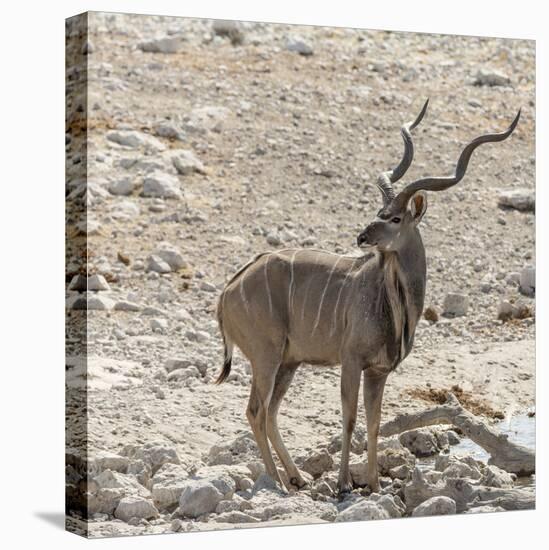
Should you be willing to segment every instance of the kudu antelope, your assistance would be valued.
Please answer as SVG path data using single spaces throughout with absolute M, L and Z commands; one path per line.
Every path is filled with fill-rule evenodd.
M 507 131 L 480 136 L 468 144 L 460 155 L 454 176 L 422 178 L 409 184 L 396 195 L 392 185 L 405 174 L 413 159 L 414 150 L 411 132 L 421 121 L 427 109 L 428 100 L 415 121 L 403 125 L 404 156 L 396 168 L 381 174 L 377 181 L 384 204 L 372 222 L 358 235 L 357 244 L 365 253 L 356 257 L 309 249 L 289 249 L 263 253 L 241 268 L 227 284 L 218 301 L 218 319 L 225 346 L 224 366 L 216 382 L 222 383 L 230 373 L 233 348 L 235 343 L 252 364 L 252 382 L 247 415 L 268 474 L 277 482 L 281 482 L 269 445 L 270 441 L 287 473 L 289 484 L 299 489 L 306 484 L 283 443 L 277 425 L 277 411 L 299 365 L 341 365 L 341 391 L 343 426 L 341 457 L 338 485 L 341 494 L 352 489 L 349 467 L 350 442 L 356 419 L 360 379 L 364 372 L 363 390 L 367 424 L 367 480 L 372 491 L 379 490 L 377 459 L 377 440 L 380 422 L 382 397 L 387 376 L 411 352 L 416 326 L 423 310 L 426 282 L 426 261 L 424 248 L 418 227 L 427 207 L 426 191 L 442 191 L 458 183 L 464 176 L 472 153 L 482 143 L 503 141 L 512 133 L 518 123 L 520 110 Z

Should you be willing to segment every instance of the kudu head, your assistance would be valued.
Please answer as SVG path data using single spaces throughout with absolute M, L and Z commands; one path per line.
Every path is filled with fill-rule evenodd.
M 404 154 L 402 160 L 396 168 L 381 174 L 376 183 L 382 194 L 383 206 L 378 212 L 376 218 L 358 236 L 357 243 L 360 248 L 367 247 L 375 247 L 381 251 L 397 251 L 406 246 L 410 237 L 416 233 L 416 229 L 422 218 L 427 208 L 427 196 L 425 191 L 442 191 L 458 183 L 465 175 L 469 161 L 474 150 L 483 143 L 504 141 L 515 129 L 521 114 L 520 110 L 507 130 L 503 132 L 483 135 L 470 142 L 464 149 L 459 158 L 454 175 L 449 177 L 428 177 L 417 180 L 407 185 L 396 196 L 392 185 L 403 176 L 413 161 L 414 149 L 411 132 L 422 120 L 426 112 L 429 100 L 427 100 L 417 118 L 412 122 L 402 125 L 401 132 L 404 142 Z

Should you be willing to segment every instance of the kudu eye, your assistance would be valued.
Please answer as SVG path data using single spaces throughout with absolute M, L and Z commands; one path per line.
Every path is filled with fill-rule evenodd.
M 400 223 L 401 219 L 400 217 L 395 217 L 390 220 L 394 223 Z

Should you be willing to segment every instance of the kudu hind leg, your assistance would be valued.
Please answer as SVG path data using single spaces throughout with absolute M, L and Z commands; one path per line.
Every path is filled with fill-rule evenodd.
M 267 419 L 270 400 L 273 392 L 276 375 L 279 367 L 279 363 L 262 361 L 252 363 L 252 383 L 250 396 L 248 406 L 246 413 L 267 472 L 271 478 L 283 486 L 276 466 L 272 456 L 267 436 Z
M 338 481 L 338 489 L 340 494 L 352 491 L 352 482 L 349 470 L 349 460 L 351 441 L 352 436 L 356 422 L 358 399 L 361 373 L 361 369 L 357 368 L 345 368 L 345 365 L 342 370 L 341 381 L 341 389 L 343 428 L 342 441 L 341 460 Z
M 279 431 L 277 421 L 278 411 L 283 398 L 290 386 L 298 366 L 281 365 L 276 376 L 274 388 L 270 403 L 268 412 L 267 429 L 268 436 L 287 473 L 290 485 L 298 489 L 302 488 L 306 485 L 306 481 L 304 480 L 286 448 Z
M 380 425 L 382 400 L 387 374 L 381 374 L 375 371 L 370 371 L 366 369 L 364 379 L 364 401 L 366 414 L 367 428 L 367 476 L 368 484 L 372 492 L 376 492 L 380 490 L 379 482 L 377 456 L 377 443 Z

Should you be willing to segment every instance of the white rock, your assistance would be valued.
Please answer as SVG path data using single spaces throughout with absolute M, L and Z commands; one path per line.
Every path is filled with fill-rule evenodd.
M 286 45 L 286 50 L 297 53 L 304 56 L 309 56 L 313 55 L 313 50 L 312 46 L 300 37 L 295 36 L 287 40 Z
M 119 311 L 124 311 L 135 312 L 140 311 L 141 307 L 140 305 L 134 302 L 123 300 L 119 300 L 121 301 L 116 302 L 113 309 Z
M 521 211 L 533 212 L 535 209 L 535 194 L 534 190 L 523 188 L 503 191 L 498 195 L 498 206 L 505 208 L 512 208 Z
M 524 294 L 532 297 L 535 293 L 535 266 L 525 266 L 520 273 L 520 291 Z
M 469 300 L 468 296 L 460 294 L 454 293 L 450 293 L 445 296 L 443 307 L 443 315 L 453 317 L 463 316 L 467 314 L 468 306 L 469 308 Z
M 400 443 L 418 457 L 423 457 L 430 456 L 439 452 L 443 447 L 440 440 L 432 429 L 426 428 L 419 428 L 402 433 L 399 437 Z
M 484 470 L 481 482 L 482 485 L 499 488 L 511 488 L 514 484 L 514 479 L 509 473 L 502 469 L 494 465 L 488 465 Z
M 335 520 L 336 522 L 357 521 L 370 520 L 387 519 L 391 518 L 386 509 L 367 499 L 361 499 L 361 500 L 339 512 Z
M 168 330 L 168 323 L 166 319 L 162 318 L 153 318 L 150 322 L 151 329 L 155 332 L 164 333 Z
M 167 379 L 169 381 L 183 381 L 189 378 L 200 378 L 200 373 L 197 368 L 193 366 L 190 366 L 185 368 L 180 368 L 173 370 L 168 374 Z
M 252 493 L 254 494 L 258 492 L 263 490 L 274 491 L 280 491 L 280 488 L 277 483 L 271 476 L 266 473 L 261 473 L 255 482 L 252 489 Z
M 509 77 L 500 71 L 487 69 L 479 69 L 476 76 L 475 80 L 475 84 L 481 86 L 509 86 L 511 82 Z
M 151 491 L 154 502 L 159 510 L 164 510 L 178 504 L 182 492 L 188 479 L 188 475 L 184 468 L 176 464 L 166 463 L 159 469 L 152 479 L 152 487 Z
M 168 242 L 162 242 L 157 245 L 153 251 L 153 254 L 159 257 L 170 266 L 171 269 L 175 271 L 179 270 L 179 269 L 188 267 L 188 264 L 185 260 L 180 250 L 176 247 Z
M 150 466 L 154 475 L 164 464 L 173 464 L 177 465 L 181 464 L 177 451 L 173 445 L 162 441 L 155 441 L 140 445 L 129 445 L 125 446 L 121 454 L 135 460 L 141 460 Z
M 200 289 L 207 292 L 217 292 L 217 287 L 213 284 L 209 282 L 205 281 L 203 281 L 200 286 Z
M 172 270 L 169 264 L 162 259 L 162 258 L 158 256 L 153 254 L 147 258 L 147 271 L 153 271 L 157 273 L 170 273 Z
M 136 186 L 134 181 L 130 178 L 124 178 L 114 182 L 109 185 L 109 191 L 112 195 L 121 196 L 126 196 L 132 194 Z
M 79 356 L 70 356 L 66 358 L 66 375 L 65 382 L 68 387 L 77 388 L 87 388 L 88 391 L 93 390 L 109 390 L 113 388 L 127 388 L 142 385 L 142 380 L 132 376 L 129 373 L 134 371 L 140 367 L 139 363 L 127 360 L 118 360 L 104 357 L 92 356 L 85 357 Z
M 146 197 L 171 198 L 178 199 L 182 197 L 179 180 L 175 176 L 157 171 L 151 174 L 146 176 L 143 181 L 143 196 Z
M 219 502 L 223 499 L 223 495 L 211 482 L 203 480 L 188 480 L 185 484 L 179 500 L 179 514 L 185 517 L 195 518 L 203 514 L 214 512 Z
M 144 519 L 153 519 L 159 517 L 159 513 L 158 511 L 150 499 L 134 496 L 127 496 L 121 499 L 114 513 L 116 518 L 126 522 L 133 518 Z
M 106 138 L 110 141 L 119 145 L 133 149 L 142 148 L 158 152 L 166 150 L 166 148 L 163 143 L 153 136 L 145 133 L 133 130 L 114 130 L 107 133 Z
M 154 132 L 157 136 L 170 139 L 175 139 L 179 141 L 185 141 L 186 137 L 184 132 L 173 124 L 166 122 L 157 124 L 154 128 Z
M 236 510 L 225 512 L 217 515 L 212 519 L 216 523 L 234 523 L 238 524 L 251 523 L 259 523 L 262 521 L 258 518 L 256 518 L 244 512 Z
M 412 512 L 412 516 L 417 517 L 421 517 L 439 515 L 447 515 L 456 513 L 456 502 L 451 498 L 444 496 L 435 496 L 419 504 Z
M 185 129 L 191 132 L 197 132 L 204 133 L 208 131 L 220 132 L 223 128 L 224 123 L 231 113 L 226 107 L 210 106 L 204 106 L 193 110 L 185 119 Z
M 228 37 L 233 45 L 241 44 L 244 40 L 244 34 L 242 29 L 242 25 L 240 22 L 231 20 L 214 20 L 212 26 L 212 30 L 216 35 L 224 37 Z
M 99 274 L 94 274 L 89 277 L 87 281 L 87 289 L 90 291 L 106 291 L 110 290 L 110 286 L 103 276 Z
M 323 473 L 332 469 L 334 464 L 333 458 L 328 452 L 328 451 L 324 449 L 314 453 L 307 457 L 302 466 L 302 469 L 314 477 L 318 477 Z
M 94 471 L 99 472 L 106 470 L 116 471 L 122 473 L 126 473 L 130 462 L 128 458 L 117 454 L 106 451 L 97 451 L 89 462 Z
M 140 42 L 139 47 L 143 52 L 152 53 L 157 53 L 174 54 L 180 51 L 183 46 L 183 39 L 179 36 L 169 36 L 152 39 L 148 41 Z
M 174 150 L 176 151 L 170 151 L 169 159 L 170 158 L 175 168 L 180 175 L 188 175 L 194 172 L 205 174 L 205 168 L 203 164 L 195 155 L 192 151 L 186 150 Z
M 111 310 L 114 306 L 114 301 L 109 298 L 98 295 L 93 296 L 89 296 L 87 299 L 87 310 L 99 310 L 104 311 Z

